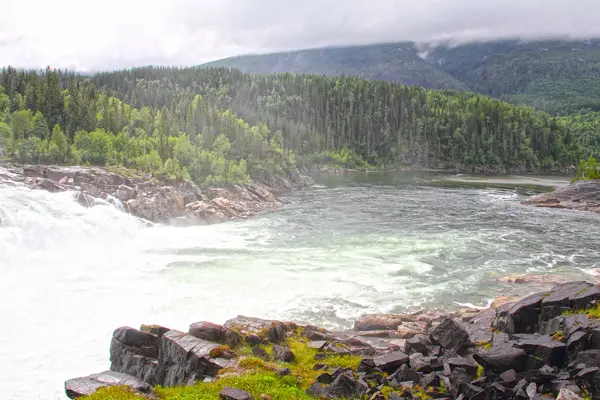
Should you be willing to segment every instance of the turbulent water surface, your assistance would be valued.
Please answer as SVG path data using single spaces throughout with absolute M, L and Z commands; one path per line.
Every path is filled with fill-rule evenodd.
M 108 347 L 114 327 L 156 323 L 183 330 L 193 321 L 206 320 L 220 323 L 239 314 L 308 322 L 330 328 L 349 328 L 360 313 L 399 312 L 418 307 L 458 308 L 460 302 L 483 306 L 497 294 L 522 293 L 533 288 L 502 283 L 498 278 L 513 273 L 559 273 L 574 278 L 592 278 L 585 272 L 599 266 L 600 248 L 595 240 L 600 234 L 600 215 L 523 206 L 518 202 L 544 185 L 565 183 L 564 179 L 532 178 L 489 180 L 467 177 L 393 173 L 321 178 L 316 186 L 289 196 L 290 204 L 279 211 L 248 220 L 210 226 L 183 228 L 151 227 L 107 205 L 86 210 L 75 203 L 69 193 L 54 194 L 12 187 L 0 187 L 0 367 L 3 397 L 17 399 L 63 399 L 63 380 L 108 369 Z

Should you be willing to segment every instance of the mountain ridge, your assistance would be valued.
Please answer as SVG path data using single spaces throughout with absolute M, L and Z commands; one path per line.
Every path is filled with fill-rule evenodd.
M 332 76 L 353 75 L 373 80 L 382 80 L 434 89 L 470 91 L 499 98 L 515 104 L 532 106 L 556 114 L 576 111 L 582 109 L 600 110 L 600 39 L 572 40 L 536 40 L 505 39 L 492 41 L 455 44 L 448 42 L 429 46 L 413 42 L 393 42 L 364 45 L 327 47 L 265 54 L 241 55 L 202 64 L 203 67 L 225 67 L 258 74 L 283 73 L 308 73 Z

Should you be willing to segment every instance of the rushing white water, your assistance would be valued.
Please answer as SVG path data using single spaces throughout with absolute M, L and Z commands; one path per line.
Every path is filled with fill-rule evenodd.
M 411 177 L 395 180 L 376 178 L 334 178 L 294 196 L 292 204 L 281 210 L 248 220 L 209 226 L 183 228 L 151 226 L 106 204 L 87 209 L 73 201 L 70 193 L 53 194 L 16 187 L 0 187 L 0 374 L 6 399 L 64 399 L 63 383 L 66 379 L 109 369 L 108 348 L 112 331 L 118 326 L 156 323 L 185 331 L 193 321 L 206 320 L 221 323 L 237 314 L 298 320 L 334 328 L 351 327 L 353 319 L 363 313 L 403 311 L 410 307 L 431 306 L 459 307 L 459 303 L 485 307 L 496 294 L 528 290 L 497 282 L 500 275 L 518 272 L 552 272 L 580 278 L 597 267 L 600 252 L 593 238 L 600 234 L 600 217 L 593 214 L 525 207 L 518 203 L 524 194 L 516 190 L 420 184 L 432 181 L 431 177 Z

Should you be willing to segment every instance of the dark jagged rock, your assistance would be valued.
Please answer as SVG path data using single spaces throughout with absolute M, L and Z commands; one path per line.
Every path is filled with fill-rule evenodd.
M 273 345 L 273 355 L 275 360 L 283 362 L 290 362 L 294 361 L 295 357 L 294 353 L 287 348 L 282 346 L 277 345 Z
M 221 342 L 221 343 L 225 341 L 225 329 L 223 326 L 215 324 L 208 322 L 203 321 L 201 322 L 197 322 L 190 325 L 188 333 L 193 336 L 205 340 L 215 342 Z
M 501 373 L 512 369 L 518 372 L 521 372 L 525 370 L 527 358 L 527 354 L 525 350 L 511 347 L 500 347 L 496 348 L 492 347 L 490 351 L 476 354 L 473 356 L 476 362 L 480 364 L 485 368 L 490 369 L 498 373 Z
M 434 344 L 438 344 L 444 348 L 447 349 L 459 350 L 465 347 L 469 344 L 469 335 L 468 333 L 461 324 L 451 318 L 446 318 L 430 332 L 430 339 Z
M 567 352 L 566 361 L 568 362 L 576 357 L 579 352 L 588 349 L 590 345 L 590 335 L 585 331 L 576 331 L 570 335 L 567 342 Z
M 600 349 L 590 349 L 592 350 L 587 350 L 579 352 L 575 358 L 571 363 L 575 365 L 582 364 L 588 367 L 600 365 Z
M 235 388 L 229 387 L 224 387 L 219 394 L 219 398 L 222 400 L 254 400 L 253 396 L 249 393 L 243 390 Z
M 89 376 L 71 379 L 65 382 L 65 391 L 67 396 L 72 399 L 93 394 L 98 389 L 102 387 L 117 386 L 127 386 L 140 393 L 148 393 L 152 391 L 152 386 L 141 380 L 126 374 L 113 371 L 106 371 L 99 374 L 94 374 Z
M 263 348 L 255 347 L 251 349 L 254 356 L 261 358 L 265 360 L 269 360 L 267 359 L 269 358 L 267 352 Z
M 524 349 L 527 354 L 534 357 L 541 362 L 548 365 L 561 367 L 564 364 L 566 356 L 566 344 L 552 339 L 548 336 L 534 335 L 525 335 L 516 343 L 516 347 Z
M 385 355 L 374 358 L 373 360 L 375 367 L 387 372 L 391 372 L 399 367 L 403 364 L 409 363 L 409 357 L 404 353 L 400 351 L 396 351 Z
M 543 300 L 548 294 L 548 292 L 543 292 L 529 296 L 514 304 L 507 313 L 507 330 L 510 334 L 521 333 L 534 333 L 538 328 L 538 323 L 541 310 L 541 305 Z
M 556 395 L 563 389 L 583 395 L 577 384 L 589 392 L 594 400 L 600 399 L 600 348 L 600 322 L 584 314 L 562 315 L 563 309 L 571 312 L 573 304 L 595 304 L 595 285 L 575 283 L 556 285 L 551 291 L 526 298 L 500 311 L 467 312 L 444 317 L 439 311 L 407 314 L 395 317 L 416 331 L 427 331 L 427 335 L 417 333 L 405 340 L 397 339 L 391 330 L 331 332 L 312 326 L 298 326 L 293 323 L 244 317 L 235 318 L 222 326 L 205 322 L 191 324 L 189 334 L 155 326 L 144 326 L 139 330 L 122 326 L 114 332 L 111 344 L 111 368 L 151 385 L 169 386 L 219 380 L 218 372 L 223 369 L 232 374 L 243 373 L 253 368 L 234 359 L 247 352 L 243 347 L 239 350 L 234 347 L 243 340 L 247 344 L 272 344 L 275 362 L 291 362 L 294 358 L 290 350 L 278 344 L 289 338 L 325 338 L 319 341 L 305 342 L 308 347 L 316 350 L 314 360 L 325 360 L 311 368 L 320 376 L 306 392 L 318 398 L 394 398 L 389 389 L 402 391 L 408 400 L 423 396 L 423 388 L 431 398 L 491 400 L 550 400 L 549 393 Z M 326 360 L 335 355 L 363 355 L 357 369 L 337 368 L 332 371 Z M 86 377 L 68 381 L 69 387 L 78 384 L 86 390 L 94 390 L 101 384 Z M 267 352 L 261 346 L 252 348 L 252 355 L 267 359 Z M 280 375 L 291 374 L 289 369 L 278 370 L 270 361 L 268 368 Z M 495 331 L 493 327 L 502 325 L 506 332 Z M 485 368 L 480 370 L 476 362 Z M 223 344 L 230 344 L 233 350 Z
M 274 343 L 279 343 L 286 339 L 286 327 L 283 322 L 274 320 L 267 320 L 256 318 L 243 316 L 239 316 L 225 322 L 224 327 L 243 335 L 248 343 L 256 341 L 255 336 L 259 337 L 261 340 L 264 339 Z
M 357 381 L 351 374 L 347 373 L 343 373 L 338 376 L 335 379 L 328 387 L 328 393 L 335 397 L 342 398 L 351 398 L 356 392 L 357 385 Z
M 159 354 L 160 337 L 128 327 L 121 327 L 114 331 L 110 346 L 110 351 L 111 371 L 127 374 L 153 385 L 160 383 L 160 375 L 159 364 L 157 358 Z
M 451 370 L 454 370 L 456 368 L 462 368 L 466 370 L 468 374 L 475 375 L 477 371 L 477 365 L 473 362 L 469 360 L 462 357 L 455 357 L 450 359 L 447 362 L 450 367 Z
M 595 286 L 587 282 L 580 281 L 576 282 L 568 282 L 554 287 L 550 292 L 542 301 L 542 308 L 540 317 L 540 321 L 546 321 L 554 317 L 559 316 L 564 312 L 572 308 L 578 309 L 587 308 L 598 299 L 600 299 L 600 290 Z
M 429 338 L 425 335 L 417 335 L 412 338 L 407 339 L 405 345 L 405 349 L 407 353 L 415 352 L 424 354 L 428 356 L 430 349 L 429 345 L 431 344 Z
M 182 385 L 192 383 L 206 376 L 216 376 L 219 370 L 226 368 L 232 364 L 228 359 L 211 356 L 211 351 L 219 348 L 218 344 L 206 341 L 185 333 L 171 330 L 162 336 L 160 344 L 160 348 L 159 361 L 161 369 L 161 384 L 165 386 L 171 386 Z

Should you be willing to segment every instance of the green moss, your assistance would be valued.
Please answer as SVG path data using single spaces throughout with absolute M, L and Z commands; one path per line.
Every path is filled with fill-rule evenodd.
M 588 310 L 587 314 L 589 319 L 600 319 L 600 304 L 597 304 L 596 306 Z
M 481 342 L 477 343 L 477 347 L 479 347 L 484 349 L 487 351 L 489 351 L 491 348 L 493 344 L 492 341 L 487 341 L 489 342 Z
M 585 309 L 569 310 L 563 312 L 562 315 L 574 315 L 587 314 L 587 318 L 592 319 L 600 319 L 600 304 L 597 304 L 593 307 Z
M 581 397 L 583 400 L 592 400 L 593 398 L 592 396 L 587 388 L 583 388 L 582 392 Z
M 564 342 L 566 338 L 565 337 L 564 333 L 560 330 L 559 330 L 551 336 L 552 339 L 559 342 Z
M 239 360 L 239 367 L 246 369 L 252 370 L 252 372 L 260 372 L 273 371 L 277 367 L 272 364 L 268 363 L 261 359 L 257 357 L 247 357 Z
M 476 379 L 483 377 L 485 372 L 484 367 L 477 363 L 477 366 Z
M 224 345 L 221 345 L 209 351 L 210 358 L 211 357 L 215 357 L 213 358 L 222 357 L 227 353 L 232 353 L 230 348 L 229 347 Z

